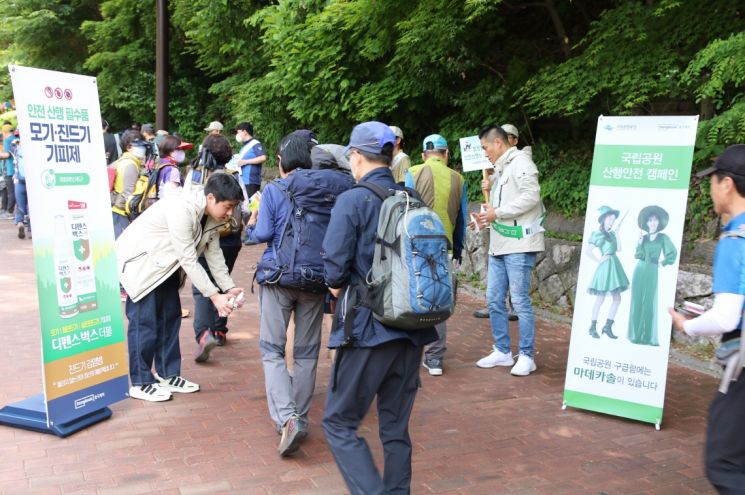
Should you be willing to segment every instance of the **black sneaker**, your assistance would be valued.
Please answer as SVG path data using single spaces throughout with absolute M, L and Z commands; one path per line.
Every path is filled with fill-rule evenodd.
M 26 236 L 25 227 L 23 223 L 19 223 L 18 226 L 18 234 L 17 234 L 19 239 L 25 239 Z
M 206 362 L 209 358 L 210 352 L 217 346 L 217 342 L 210 331 L 204 331 L 201 336 L 197 345 L 197 349 L 195 357 L 195 361 L 199 363 Z
M 441 376 L 443 373 L 442 358 L 425 358 L 423 362 L 423 366 L 428 369 L 430 376 Z
M 217 347 L 218 346 L 225 346 L 227 342 L 227 338 L 226 333 L 225 331 L 212 331 L 213 336 L 216 342 Z
M 307 433 L 300 428 L 298 415 L 293 414 L 286 422 L 282 429 L 282 434 L 278 450 L 279 455 L 283 457 L 287 456 L 297 451 L 302 441 L 306 437 Z

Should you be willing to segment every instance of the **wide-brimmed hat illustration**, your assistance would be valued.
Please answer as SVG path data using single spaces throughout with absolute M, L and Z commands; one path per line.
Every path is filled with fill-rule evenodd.
M 655 216 L 659 221 L 658 232 L 664 229 L 668 223 L 669 219 L 669 214 L 662 207 L 655 205 L 650 205 L 643 208 L 640 212 L 638 218 L 638 226 L 647 233 L 649 228 L 647 223 L 650 216 Z
M 602 224 L 606 216 L 610 215 L 614 215 L 617 219 L 620 215 L 620 211 L 604 205 L 599 208 L 600 215 L 598 218 L 598 224 Z

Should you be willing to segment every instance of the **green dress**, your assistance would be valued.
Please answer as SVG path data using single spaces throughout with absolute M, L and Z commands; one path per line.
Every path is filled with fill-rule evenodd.
M 625 291 L 629 286 L 629 282 L 622 265 L 616 254 L 617 250 L 617 239 L 614 232 L 605 233 L 600 231 L 596 231 L 592 233 L 589 243 L 599 248 L 601 255 L 608 255 L 607 259 L 599 264 L 592 280 L 588 288 L 588 292 L 593 295 L 609 293 L 619 293 Z
M 632 278 L 632 283 L 628 339 L 635 344 L 655 346 L 659 346 L 657 325 L 658 305 L 657 301 L 658 287 L 658 268 L 661 255 L 663 256 L 662 265 L 666 266 L 672 264 L 677 256 L 677 250 L 670 239 L 663 233 L 658 233 L 654 240 L 650 240 L 649 234 L 643 236 L 642 242 L 637 246 L 635 257 L 639 260 Z

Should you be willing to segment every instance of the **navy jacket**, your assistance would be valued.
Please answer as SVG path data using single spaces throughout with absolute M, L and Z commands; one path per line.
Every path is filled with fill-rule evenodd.
M 329 225 L 323 243 L 323 253 L 326 283 L 332 288 L 343 288 L 336 307 L 343 306 L 345 289 L 356 284 L 364 283 L 365 277 L 372 265 L 378 220 L 382 202 L 374 193 L 364 188 L 352 188 L 339 196 L 332 211 Z M 416 345 L 423 345 L 434 341 L 438 338 L 434 327 L 409 331 L 387 327 L 375 319 L 370 309 L 360 306 L 357 310 L 353 326 L 356 347 L 374 347 L 393 340 L 405 339 Z M 372 182 L 388 189 L 403 189 L 395 183 L 390 169 L 381 167 L 373 170 L 363 177 L 359 182 Z M 335 330 L 331 333 L 328 346 L 332 348 L 340 347 L 345 339 L 342 312 L 337 310 Z

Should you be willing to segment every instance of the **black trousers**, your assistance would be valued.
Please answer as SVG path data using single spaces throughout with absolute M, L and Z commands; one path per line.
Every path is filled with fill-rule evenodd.
M 717 391 L 714 399 L 711 404 L 707 423 L 706 456 L 706 467 L 707 477 L 720 494 L 732 495 L 739 494 L 745 494 L 745 369 L 736 383 L 731 381 L 727 394 L 723 394 Z
M 228 322 L 228 317 L 220 317 L 214 305 L 210 299 L 203 296 L 201 292 L 194 286 L 192 286 L 192 292 L 195 304 L 195 311 L 193 323 L 196 341 L 198 342 L 203 332 L 208 330 L 228 332 L 227 324 Z M 221 246 L 226 265 L 230 274 L 232 271 L 242 246 L 239 239 L 237 244 Z M 198 261 L 206 271 L 211 281 L 215 283 L 214 279 L 203 255 L 198 258 Z
M 322 424 L 328 444 L 352 495 L 410 494 L 412 448 L 408 430 L 409 421 L 419 383 L 419 371 L 423 347 L 412 345 L 408 340 L 396 340 L 371 348 L 345 348 L 337 349 L 335 368 L 331 378 Z M 384 470 L 382 478 L 377 470 L 367 442 L 357 435 L 357 429 L 376 397 L 379 420 L 379 435 L 384 449 Z
M 14 191 L 15 187 L 13 181 L 13 176 L 6 176 L 5 178 L 7 194 L 7 201 L 6 208 L 9 213 L 13 214 L 16 206 L 16 201 Z

